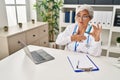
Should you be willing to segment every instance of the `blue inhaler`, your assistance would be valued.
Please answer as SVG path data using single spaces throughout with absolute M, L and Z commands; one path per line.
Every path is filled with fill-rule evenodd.
M 92 28 L 92 25 L 88 24 L 88 26 L 85 33 L 89 34 Z

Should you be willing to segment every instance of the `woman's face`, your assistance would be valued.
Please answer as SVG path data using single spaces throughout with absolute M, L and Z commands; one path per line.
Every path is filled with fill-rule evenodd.
M 80 11 L 76 16 L 76 20 L 79 26 L 82 27 L 87 27 L 88 23 L 91 19 L 87 10 L 82 10 L 84 11 Z

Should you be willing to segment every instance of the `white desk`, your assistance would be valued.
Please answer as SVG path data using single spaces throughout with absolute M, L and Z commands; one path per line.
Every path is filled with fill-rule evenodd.
M 43 47 L 31 46 L 29 46 L 30 50 L 34 50 L 42 48 L 56 58 L 54 60 L 37 65 L 34 64 L 25 54 L 23 50 L 21 50 L 4 59 L 0 61 L 0 80 L 120 80 L 120 69 L 112 65 L 113 61 L 117 60 L 113 58 L 99 57 L 94 57 L 90 56 L 90 57 L 100 69 L 99 71 L 87 72 L 80 72 L 78 73 L 74 72 L 70 64 L 67 59 L 67 55 L 75 55 L 75 53 L 65 51 L 61 50 L 52 49 Z

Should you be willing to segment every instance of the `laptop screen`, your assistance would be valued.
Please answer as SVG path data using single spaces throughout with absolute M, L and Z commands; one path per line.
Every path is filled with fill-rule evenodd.
M 45 62 L 55 59 L 54 57 L 49 54 L 45 51 L 41 49 L 30 52 L 29 48 L 27 46 L 24 42 L 20 41 L 18 42 L 23 46 L 25 47 L 23 49 L 26 54 L 35 64 L 39 64 Z

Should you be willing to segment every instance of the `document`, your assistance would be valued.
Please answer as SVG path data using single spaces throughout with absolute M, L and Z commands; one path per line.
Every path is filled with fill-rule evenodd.
M 98 11 L 94 11 L 94 16 L 92 20 L 92 24 L 95 24 L 96 26 L 98 19 Z
M 100 13 L 102 20 L 101 18 L 101 23 L 102 27 L 106 27 L 107 25 L 107 11 L 99 11 L 102 13 Z
M 107 21 L 106 23 L 108 24 L 105 26 L 110 27 L 111 27 L 112 19 L 112 13 L 113 15 L 112 11 L 106 11 L 106 15 L 107 19 L 106 17 Z
M 88 55 L 70 55 L 68 56 L 67 57 L 69 62 L 75 72 L 80 72 L 93 71 L 98 71 L 99 69 L 94 62 L 90 59 Z

